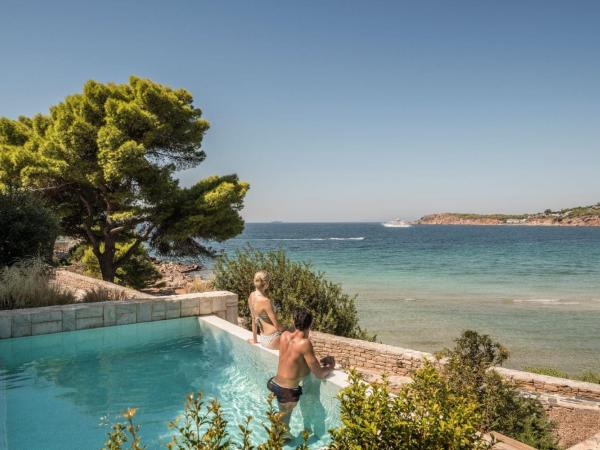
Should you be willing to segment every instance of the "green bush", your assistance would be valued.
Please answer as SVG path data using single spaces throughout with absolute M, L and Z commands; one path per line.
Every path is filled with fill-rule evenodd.
M 234 256 L 224 256 L 216 260 L 214 271 L 214 283 L 216 288 L 230 291 L 239 295 L 239 313 L 249 324 L 250 316 L 247 300 L 250 293 L 254 290 L 253 281 L 254 274 L 260 270 L 267 270 L 271 277 L 270 285 L 267 293 L 278 310 L 278 319 L 285 324 L 291 324 L 291 315 L 294 310 L 301 307 L 310 309 L 316 319 L 312 327 L 316 330 L 352 338 L 370 339 L 367 333 L 360 328 L 355 303 L 355 298 L 344 293 L 340 285 L 328 281 L 321 272 L 314 271 L 309 263 L 291 261 L 283 250 L 263 252 L 248 247 L 236 252 Z
M 548 419 L 540 402 L 536 399 L 522 396 L 514 385 L 506 381 L 491 368 L 506 361 L 509 355 L 506 349 L 487 335 L 481 335 L 474 331 L 468 330 L 463 333 L 452 350 L 447 349 L 441 354 L 447 358 L 442 370 L 452 390 L 456 395 L 473 399 L 479 406 L 478 411 L 481 415 L 481 432 L 497 431 L 541 450 L 554 450 L 560 448 L 553 434 L 554 426 Z
M 224 416 L 219 403 L 215 398 L 205 405 L 200 391 L 197 396 L 190 394 L 187 399 L 184 411 L 181 416 L 169 423 L 169 428 L 175 431 L 171 440 L 167 445 L 168 449 L 189 450 L 283 450 L 284 442 L 285 426 L 281 420 L 281 414 L 275 411 L 273 404 L 273 396 L 269 397 L 268 403 L 267 416 L 268 423 L 262 425 L 267 432 L 267 440 L 255 446 L 252 442 L 252 432 L 249 427 L 253 418 L 248 416 L 243 424 L 237 424 L 240 431 L 240 438 L 239 442 L 233 442 L 227 430 L 228 423 Z M 108 439 L 103 450 L 120 450 L 126 448 L 132 450 L 141 450 L 146 448 L 142 442 L 139 426 L 134 423 L 136 409 L 130 408 L 123 413 L 126 422 L 113 425 L 112 430 L 108 435 Z M 295 448 L 297 450 L 307 450 L 308 433 L 303 433 L 304 442 Z
M 330 431 L 332 439 L 330 450 L 409 450 L 430 449 L 471 450 L 489 448 L 489 444 L 483 440 L 478 432 L 481 418 L 477 410 L 479 406 L 468 396 L 456 395 L 445 380 L 433 365 L 427 364 L 413 374 L 413 382 L 404 386 L 397 396 L 391 396 L 387 380 L 371 385 L 362 382 L 359 376 L 354 371 L 350 376 L 351 384 L 340 392 L 342 426 Z
M 38 199 L 26 192 L 12 192 L 10 193 L 0 193 L 0 266 L 12 264 L 19 260 L 39 256 L 50 262 L 52 256 L 54 243 L 58 235 L 59 230 L 58 221 L 49 209 Z
M 141 289 L 149 286 L 153 284 L 161 278 L 160 272 L 156 268 L 150 260 L 146 250 L 143 246 L 139 246 L 131 257 L 121 266 L 116 269 L 115 282 L 136 289 Z M 72 254 L 71 259 L 74 262 L 78 262 L 84 265 L 86 274 L 98 278 L 102 278 L 98 260 L 90 246 L 83 244 L 78 247 Z M 117 243 L 117 257 L 127 251 L 131 244 L 129 243 Z
M 585 381 L 583 382 L 595 383 L 600 384 L 600 373 L 591 371 L 590 370 L 586 370 L 575 377 L 576 380 Z
M 548 367 L 528 367 L 523 370 L 530 372 L 538 374 L 543 375 L 576 380 L 581 381 L 592 383 L 600 384 L 600 373 L 587 370 L 575 375 L 571 375 L 566 372 L 559 369 Z
M 0 269 L 0 310 L 38 307 L 73 303 L 75 299 L 73 295 L 52 282 L 52 269 L 39 258 L 21 261 L 10 266 Z
M 527 367 L 522 370 L 529 372 L 541 375 L 557 377 L 562 378 L 570 378 L 568 373 L 559 369 L 555 368 L 547 367 Z
M 342 423 L 340 427 L 331 431 L 330 450 L 428 450 L 432 449 L 465 450 L 489 449 L 490 445 L 482 439 L 478 429 L 480 419 L 476 404 L 471 399 L 455 395 L 445 380 L 433 366 L 429 365 L 415 372 L 413 383 L 406 385 L 397 396 L 390 396 L 388 381 L 370 386 L 363 382 L 356 372 L 351 373 L 349 386 L 340 392 Z M 252 433 L 249 427 L 253 417 L 248 417 L 243 424 L 237 424 L 240 431 L 239 439 L 233 439 L 227 431 L 227 423 L 217 399 L 205 404 L 200 393 L 188 397 L 183 414 L 168 425 L 175 432 L 167 448 L 173 449 L 224 450 L 283 450 L 285 428 L 278 413 L 273 406 L 273 396 L 268 399 L 267 423 L 262 425 L 267 432 L 267 440 L 257 445 L 252 443 Z M 129 409 L 123 414 L 127 422 L 114 425 L 105 445 L 104 450 L 119 450 L 125 448 L 136 450 L 144 449 L 139 427 L 134 423 L 135 409 Z M 304 441 L 295 450 L 307 450 L 308 433 L 303 432 Z

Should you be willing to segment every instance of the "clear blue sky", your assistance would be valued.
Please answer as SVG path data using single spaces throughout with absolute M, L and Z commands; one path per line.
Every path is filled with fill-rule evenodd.
M 412 218 L 430 212 L 453 211 L 488 212 L 524 212 L 600 202 L 600 1 L 508 1 L 245 1 L 12 1 L 0 0 L 0 116 L 14 117 L 42 112 L 68 94 L 79 91 L 85 80 L 124 82 L 131 73 L 190 91 L 212 125 L 203 146 L 209 157 L 201 167 L 180 174 L 184 185 L 209 174 L 235 172 L 251 184 L 244 214 L 248 221 L 278 220 L 301 221 L 379 220 L 397 216 Z

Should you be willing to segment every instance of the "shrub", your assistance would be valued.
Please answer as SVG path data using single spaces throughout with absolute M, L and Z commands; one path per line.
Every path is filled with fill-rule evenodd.
M 263 424 L 263 428 L 267 431 L 267 440 L 257 446 L 252 444 L 250 425 L 253 418 L 248 416 L 243 424 L 238 424 L 241 434 L 241 440 L 237 443 L 233 442 L 227 430 L 228 423 L 218 402 L 215 398 L 206 405 L 202 397 L 200 392 L 196 396 L 192 394 L 188 396 L 183 414 L 168 425 L 175 433 L 167 446 L 169 449 L 188 450 L 283 450 L 285 427 L 281 419 L 281 414 L 275 411 L 273 404 L 273 396 L 269 396 L 267 415 L 268 424 Z M 130 450 L 141 450 L 146 448 L 142 442 L 139 426 L 134 423 L 136 409 L 130 408 L 123 413 L 126 422 L 113 425 L 112 430 L 108 435 L 108 439 L 103 450 L 118 450 L 123 449 L 125 444 Z M 303 432 L 304 442 L 295 450 L 307 450 L 308 433 Z
M 580 374 L 575 377 L 575 379 L 586 382 L 600 384 L 600 373 L 591 371 L 590 370 L 586 370 Z
M 467 330 L 463 333 L 452 350 L 446 349 L 442 354 L 448 358 L 443 368 L 443 372 L 453 392 L 457 395 L 474 399 L 479 406 L 478 411 L 481 415 L 481 432 L 497 431 L 541 450 L 553 450 L 559 448 L 553 433 L 554 425 L 549 421 L 539 400 L 522 396 L 514 385 L 506 381 L 491 368 L 496 365 L 501 365 L 508 357 L 508 351 L 501 345 L 493 340 L 487 335 L 481 335 L 474 331 Z
M 0 309 L 15 309 L 48 306 L 73 303 L 75 299 L 73 295 L 52 282 L 53 271 L 41 259 L 37 258 L 18 262 L 0 270 Z
M 569 378 L 569 374 L 566 372 L 556 368 L 546 367 L 527 367 L 523 369 L 526 370 L 525 371 L 541 375 L 557 377 L 562 378 Z
M 135 289 L 141 289 L 150 286 L 161 278 L 160 272 L 156 268 L 150 259 L 144 246 L 139 246 L 134 253 L 123 265 L 116 269 L 115 282 Z M 102 278 L 98 260 L 90 246 L 84 244 L 78 247 L 72 254 L 72 260 L 83 264 L 86 274 L 98 278 Z M 117 256 L 126 252 L 131 243 L 119 243 L 117 246 Z
M 376 383 L 370 386 L 363 382 L 356 372 L 351 373 L 349 386 L 340 392 L 342 426 L 330 431 L 332 439 L 330 450 L 407 450 L 432 449 L 469 450 L 489 448 L 489 444 L 484 441 L 478 431 L 481 419 L 477 411 L 478 405 L 469 397 L 457 395 L 452 391 L 449 384 L 431 364 L 427 364 L 413 374 L 413 382 L 403 387 L 396 397 L 390 395 L 388 382 Z
M 249 324 L 250 316 L 247 300 L 250 293 L 254 290 L 253 281 L 254 274 L 259 270 L 267 270 L 271 276 L 268 294 L 278 310 L 278 318 L 282 323 L 291 324 L 291 315 L 294 310 L 301 307 L 307 308 L 312 311 L 315 319 L 313 326 L 315 330 L 353 338 L 369 339 L 367 333 L 360 328 L 355 303 L 356 298 L 345 294 L 339 284 L 332 283 L 325 278 L 323 273 L 314 271 L 309 263 L 291 261 L 283 250 L 263 252 L 248 247 L 236 252 L 233 257 L 223 256 L 216 261 L 214 272 L 215 276 L 214 283 L 216 288 L 230 291 L 239 295 L 239 313 Z
M 528 367 L 523 370 L 533 373 L 544 375 L 576 380 L 581 381 L 593 383 L 600 384 L 600 373 L 587 370 L 575 375 L 570 375 L 566 372 L 555 368 L 545 367 Z
M 52 256 L 54 243 L 58 235 L 59 230 L 58 221 L 49 209 L 38 199 L 26 192 L 12 192 L 10 193 L 0 193 L 0 266 L 12 264 L 19 260 L 39 256 L 50 262 Z

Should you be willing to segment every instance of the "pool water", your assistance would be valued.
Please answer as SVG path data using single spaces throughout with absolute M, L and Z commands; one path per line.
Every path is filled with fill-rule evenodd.
M 142 439 L 149 448 L 164 448 L 171 436 L 166 424 L 182 412 L 186 397 L 189 393 L 201 390 L 206 398 L 219 398 L 233 441 L 239 441 L 240 433 L 237 425 L 249 415 L 253 416 L 254 441 L 266 436 L 260 422 L 266 422 L 267 395 L 266 382 L 276 371 L 276 356 L 249 344 L 243 340 L 195 317 L 179 319 L 61 333 L 0 341 L 0 449 L 90 449 L 102 447 L 113 423 L 122 420 L 120 414 L 128 407 L 137 407 L 136 423 L 140 425 Z M 311 430 L 310 448 L 318 449 L 327 443 L 327 430 L 339 424 L 339 417 L 336 385 L 318 380 L 311 376 L 305 382 L 303 396 L 292 417 L 291 428 L 293 434 L 298 435 L 305 428 Z

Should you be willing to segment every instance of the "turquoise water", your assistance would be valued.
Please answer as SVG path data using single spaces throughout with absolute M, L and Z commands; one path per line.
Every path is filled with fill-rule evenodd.
M 360 223 L 284 224 L 247 224 L 244 234 L 222 246 L 224 251 L 231 252 L 248 244 L 260 249 L 284 248 L 293 259 L 312 262 L 315 267 L 326 272 L 329 278 L 342 284 L 346 291 L 358 295 L 358 308 L 362 324 L 386 343 L 426 351 L 435 351 L 452 344 L 452 340 L 464 329 L 471 328 L 494 335 L 513 352 L 508 366 L 519 368 L 534 365 L 555 366 L 571 372 L 587 369 L 600 370 L 600 228 L 579 228 L 496 226 L 417 226 L 410 228 L 386 228 L 378 224 Z
M 90 449 L 102 447 L 112 423 L 121 420 L 120 413 L 128 407 L 138 407 L 136 421 L 141 427 L 141 434 L 148 448 L 158 448 L 170 439 L 167 423 L 181 413 L 187 394 L 201 390 L 207 398 L 219 398 L 233 437 L 237 439 L 239 435 L 238 424 L 249 415 L 255 416 L 254 427 L 256 437 L 265 436 L 259 424 L 265 420 L 267 379 L 275 373 L 276 361 L 274 356 L 195 318 L 171 320 L 6 340 L 0 341 L 0 449 Z M 336 386 L 309 377 L 304 386 L 305 393 L 292 418 L 291 431 L 296 434 L 305 428 L 312 430 L 311 448 L 319 448 L 324 442 L 326 430 L 338 423 Z

